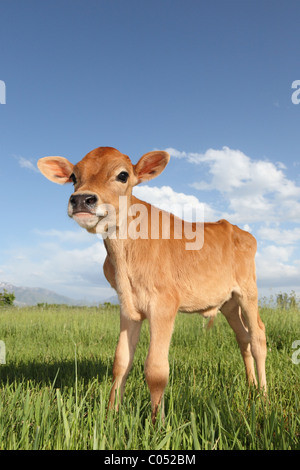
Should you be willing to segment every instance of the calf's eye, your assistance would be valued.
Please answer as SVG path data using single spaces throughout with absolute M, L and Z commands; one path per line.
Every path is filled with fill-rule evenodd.
M 118 174 L 117 179 L 119 181 L 123 183 L 126 183 L 128 179 L 129 175 L 126 171 L 122 171 L 122 172 Z

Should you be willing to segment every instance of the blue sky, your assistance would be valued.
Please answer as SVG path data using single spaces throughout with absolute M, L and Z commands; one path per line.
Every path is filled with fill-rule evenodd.
M 299 1 L 256 0 L 252 1 L 194 0 L 127 1 L 113 0 L 25 0 L 1 0 L 0 40 L 1 47 L 0 78 L 6 85 L 6 104 L 0 104 L 0 191 L 2 214 L 0 237 L 0 280 L 19 285 L 45 287 L 75 298 L 102 300 L 112 294 L 102 274 L 102 264 L 105 253 L 100 239 L 82 231 L 66 214 L 67 201 L 72 189 L 52 184 L 36 171 L 36 160 L 46 155 L 63 155 L 75 163 L 94 147 L 113 146 L 137 161 L 141 155 L 154 149 L 169 149 L 172 158 L 164 173 L 157 179 L 134 190 L 137 195 L 156 204 L 180 203 L 204 204 L 206 221 L 223 217 L 251 231 L 258 239 L 257 272 L 260 295 L 268 295 L 293 289 L 300 295 L 300 139 L 300 106 L 292 103 L 292 81 L 300 80 L 299 59 Z

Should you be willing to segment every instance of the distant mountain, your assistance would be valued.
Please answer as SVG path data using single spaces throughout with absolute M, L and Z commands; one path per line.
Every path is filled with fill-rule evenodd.
M 88 302 L 85 300 L 76 300 L 56 293 L 56 292 L 46 289 L 37 287 L 33 288 L 29 287 L 18 286 L 5 282 L 0 281 L 0 292 L 5 289 L 9 292 L 14 292 L 15 296 L 14 304 L 17 306 L 35 305 L 38 303 L 59 304 L 76 305 L 85 305 L 89 306 L 102 304 L 105 302 L 109 302 L 113 304 L 119 304 L 118 296 L 114 296 L 104 300 L 99 300 L 99 302 Z
M 38 303 L 55 303 L 74 304 L 72 305 L 79 303 L 73 299 L 61 295 L 47 289 L 41 288 L 33 288 L 20 286 L 16 286 L 6 282 L 0 282 L 0 291 L 5 289 L 9 292 L 14 292 L 16 298 L 14 303 L 17 305 L 35 305 Z
M 9 283 L 0 281 L 0 291 L 4 291 L 2 290 L 5 289 L 9 292 L 14 292 L 15 296 L 14 304 L 18 306 L 32 305 L 36 305 L 38 303 L 65 304 L 72 305 L 76 305 L 80 304 L 80 301 L 72 299 L 62 295 L 56 293 L 47 289 L 41 288 L 34 288 L 18 286 L 13 285 Z

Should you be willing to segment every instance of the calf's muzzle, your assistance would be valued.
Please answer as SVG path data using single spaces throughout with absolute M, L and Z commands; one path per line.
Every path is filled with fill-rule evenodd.
M 69 202 L 72 208 L 72 212 L 73 214 L 77 213 L 82 212 L 94 213 L 94 210 L 96 206 L 98 199 L 98 197 L 94 194 L 73 194 L 70 198 Z

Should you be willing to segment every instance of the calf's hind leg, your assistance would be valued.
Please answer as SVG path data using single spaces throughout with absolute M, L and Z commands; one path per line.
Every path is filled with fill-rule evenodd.
M 250 339 L 250 335 L 242 320 L 241 308 L 240 307 L 234 298 L 232 298 L 224 304 L 221 308 L 221 312 L 222 312 L 235 333 L 236 337 L 241 353 L 244 363 L 246 372 L 246 376 L 249 384 L 253 384 L 257 387 L 257 382 L 255 374 L 254 362 L 253 357 L 251 352 Z
M 254 295 L 243 295 L 239 300 L 248 329 L 250 337 L 251 352 L 254 358 L 256 364 L 259 386 L 265 393 L 267 389 L 265 366 L 266 357 L 267 351 L 266 342 L 265 327 L 259 315 L 258 308 L 257 293 Z

